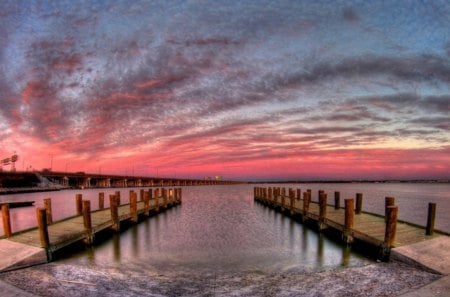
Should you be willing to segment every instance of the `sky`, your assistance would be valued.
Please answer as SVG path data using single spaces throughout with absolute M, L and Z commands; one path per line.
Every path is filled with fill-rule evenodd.
M 450 179 L 450 2 L 446 0 L 424 1 L 307 1 L 292 0 L 216 1 L 31 1 L 1 0 L 0 8 L 0 160 L 18 153 L 17 170 L 83 171 L 93 173 L 196 178 L 219 175 L 226 179 L 249 180 Z

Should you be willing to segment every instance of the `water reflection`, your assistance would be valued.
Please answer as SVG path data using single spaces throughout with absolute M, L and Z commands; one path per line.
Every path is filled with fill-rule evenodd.
M 116 265 L 124 269 L 133 263 L 158 271 L 203 271 L 207 273 L 225 271 L 277 271 L 287 269 L 295 269 L 305 271 L 330 269 L 346 265 L 361 265 L 371 261 L 356 254 L 312 230 L 289 217 L 253 202 L 252 192 L 243 190 L 238 187 L 195 187 L 184 189 L 183 204 L 166 212 L 149 218 L 139 224 L 134 225 L 118 234 L 114 234 L 111 239 L 94 247 L 92 251 L 85 253 L 81 252 L 61 260 L 65 262 L 74 263 L 91 262 L 98 266 Z

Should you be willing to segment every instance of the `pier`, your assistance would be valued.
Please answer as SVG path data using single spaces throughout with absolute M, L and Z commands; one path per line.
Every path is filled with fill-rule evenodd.
M 304 223 L 315 226 L 319 232 L 329 229 L 339 234 L 345 244 L 350 244 L 355 240 L 374 247 L 378 250 L 380 259 L 388 260 L 391 254 L 391 249 L 398 247 L 407 246 L 444 236 L 449 237 L 442 232 L 434 230 L 434 224 L 436 205 L 430 202 L 428 213 L 428 222 L 426 228 L 415 224 L 404 222 L 397 219 L 398 208 L 395 204 L 395 197 L 385 197 L 385 216 L 362 211 L 363 197 L 362 193 L 356 193 L 355 198 L 345 199 L 342 207 L 339 192 L 334 192 L 333 203 L 327 203 L 327 194 L 323 191 L 318 192 L 318 201 L 311 201 L 312 192 L 308 190 L 303 192 L 299 189 L 289 189 L 287 193 L 285 188 L 269 187 L 270 188 L 254 187 L 254 200 L 267 206 L 294 217 L 298 218 Z
M 10 259 L 0 259 L 0 271 L 29 265 L 34 263 L 51 261 L 57 251 L 76 242 L 82 241 L 88 245 L 92 244 L 97 233 L 109 229 L 115 232 L 119 232 L 122 224 L 127 223 L 137 223 L 141 220 L 181 204 L 182 200 L 182 188 L 157 188 L 146 190 L 142 189 L 137 193 L 133 191 L 129 191 L 129 202 L 122 205 L 119 191 L 109 196 L 110 208 L 104 208 L 105 196 L 103 192 L 99 193 L 99 209 L 94 211 L 90 210 L 90 200 L 82 200 L 82 194 L 77 194 L 72 202 L 76 204 L 76 215 L 53 223 L 52 216 L 51 199 L 45 199 L 43 208 L 36 208 L 37 227 L 27 230 L 11 233 L 11 227 L 8 204 L 2 205 L 2 216 L 4 228 L 4 239 L 0 241 L 0 254 L 3 258 L 8 256 L 1 253 L 10 249 L 13 254 L 15 249 L 29 250 L 29 261 L 25 255 L 21 255 L 21 263 L 15 263 Z

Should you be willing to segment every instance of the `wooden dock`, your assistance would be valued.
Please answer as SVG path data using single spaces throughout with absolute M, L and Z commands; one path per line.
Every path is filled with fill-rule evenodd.
M 345 207 L 341 207 L 339 191 L 334 193 L 334 204 L 327 203 L 327 194 L 320 190 L 318 194 L 319 201 L 311 201 L 311 190 L 302 193 L 300 189 L 295 190 L 289 189 L 287 194 L 285 188 L 267 188 L 255 187 L 254 192 L 254 199 L 264 205 L 298 218 L 303 222 L 315 225 L 319 231 L 327 229 L 340 233 L 344 242 L 349 244 L 357 240 L 378 248 L 381 258 L 385 260 L 389 259 L 391 249 L 397 247 L 418 243 L 441 236 L 446 236 L 445 234 L 434 230 L 435 204 L 430 204 L 428 220 L 428 227 L 423 227 L 418 225 L 397 220 L 397 213 L 398 209 L 395 205 L 395 199 L 391 197 L 386 197 L 385 208 L 385 216 L 362 211 L 362 194 L 357 193 L 355 199 L 345 199 Z
M 1 208 L 4 222 L 5 233 L 4 237 L 8 240 L 34 247 L 45 248 L 47 255 L 47 260 L 51 261 L 55 252 L 69 245 L 82 240 L 88 244 L 92 243 L 96 234 L 106 229 L 112 229 L 119 232 L 121 223 L 128 221 L 132 223 L 138 223 L 139 219 L 147 217 L 152 214 L 156 214 L 170 208 L 181 204 L 182 200 L 182 193 L 181 188 L 169 189 L 157 189 L 141 190 L 139 200 L 135 191 L 130 191 L 130 202 L 126 204 L 120 204 L 120 192 L 110 196 L 110 208 L 104 208 L 104 193 L 99 193 L 99 209 L 95 211 L 90 211 L 90 200 L 82 200 L 82 194 L 76 195 L 75 200 L 77 211 L 77 215 L 56 222 L 52 222 L 51 199 L 44 201 L 45 208 L 40 209 L 36 208 L 38 227 L 12 234 L 10 228 L 9 215 L 9 211 L 7 205 Z

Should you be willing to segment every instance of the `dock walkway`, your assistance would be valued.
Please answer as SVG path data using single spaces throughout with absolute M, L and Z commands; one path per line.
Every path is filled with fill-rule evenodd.
M 0 240 L 0 271 L 10 270 L 23 266 L 27 266 L 40 263 L 52 260 L 54 253 L 59 250 L 78 241 L 84 241 L 88 244 L 91 244 L 96 234 L 106 229 L 120 230 L 120 224 L 127 221 L 133 223 L 137 223 L 140 217 L 146 217 L 152 214 L 156 214 L 170 208 L 181 204 L 182 199 L 181 188 L 175 189 L 161 189 L 161 197 L 159 194 L 159 189 L 155 190 L 155 198 L 147 191 L 141 194 L 141 200 L 137 202 L 137 196 L 135 192 L 130 191 L 130 203 L 120 205 L 120 196 L 111 195 L 111 207 L 87 212 L 83 209 L 81 214 L 55 222 L 48 223 L 48 219 L 44 214 L 44 222 L 38 222 L 38 227 L 18 232 L 11 235 L 4 239 Z M 20 261 L 11 261 L 12 256 L 7 255 L 14 251 L 16 245 L 21 245 L 23 250 L 30 250 L 29 255 L 21 255 Z M 49 212 L 45 209 L 41 209 L 45 215 Z M 35 260 L 27 260 L 28 256 Z M 41 248 L 43 253 L 38 253 Z M 36 257 L 37 253 L 41 257 Z M 86 203 L 90 201 L 82 201 Z
M 350 211 L 340 206 L 340 198 L 335 199 L 335 205 L 326 203 L 326 193 L 319 193 L 319 201 L 311 201 L 311 192 L 307 191 L 303 192 L 303 199 L 301 199 L 299 189 L 296 196 L 294 190 L 290 189 L 288 195 L 285 194 L 285 190 L 277 188 L 255 188 L 254 197 L 256 201 L 290 215 L 299 217 L 304 222 L 308 222 L 316 225 L 319 230 L 331 229 L 342 234 L 343 240 L 350 244 L 353 240 L 358 240 L 371 245 L 379 249 L 381 258 L 388 259 L 392 248 L 409 245 L 422 242 L 442 236 L 447 236 L 443 233 L 432 230 L 431 234 L 427 235 L 426 228 L 421 226 L 397 220 L 395 216 L 392 226 L 388 228 L 387 217 L 362 211 L 362 195 L 360 194 L 360 199 L 356 199 L 359 210 L 354 208 L 354 199 L 347 199 L 346 203 L 350 202 Z

